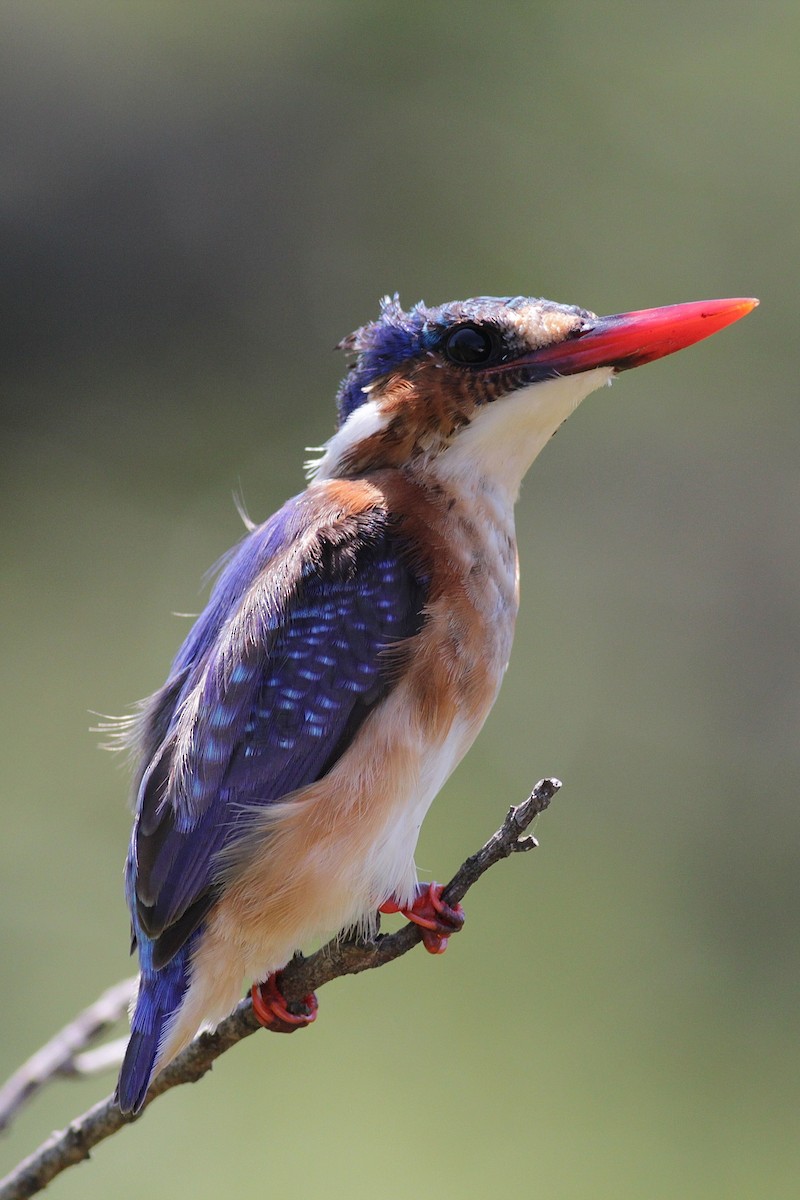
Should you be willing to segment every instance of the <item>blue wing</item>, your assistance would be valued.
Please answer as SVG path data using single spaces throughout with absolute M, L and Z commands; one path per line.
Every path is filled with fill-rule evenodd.
M 144 758 L 127 877 L 135 936 L 146 971 L 163 972 L 193 935 L 217 897 L 216 865 L 219 852 L 237 836 L 237 824 L 246 806 L 266 805 L 323 776 L 344 752 L 368 713 L 393 685 L 398 663 L 387 659 L 385 648 L 418 632 L 423 620 L 426 581 L 415 571 L 395 527 L 382 509 L 324 521 L 305 493 L 248 536 L 219 578 L 208 607 L 177 656 L 170 679 L 153 701 L 145 721 Z

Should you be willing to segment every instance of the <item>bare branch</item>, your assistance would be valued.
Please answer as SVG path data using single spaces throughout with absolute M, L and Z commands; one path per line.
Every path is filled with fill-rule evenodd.
M 136 1115 L 123 1115 L 110 1096 L 70 1123 L 66 1129 L 55 1133 L 0 1183 L 0 1200 L 28 1200 L 65 1169 L 88 1158 L 92 1148 L 124 1126 L 138 1120 L 145 1110 Z M 380 935 L 370 942 L 338 938 L 307 958 L 298 955 L 288 964 L 281 978 L 281 989 L 289 1003 L 301 1003 L 303 997 L 335 978 L 379 967 L 407 953 L 422 939 L 418 925 L 409 923 L 392 935 Z M 479 851 L 464 862 L 443 891 L 443 900 L 456 904 L 490 866 L 515 853 L 530 850 L 537 844 L 534 838 L 523 835 L 536 816 L 545 810 L 562 785 L 556 778 L 543 779 L 524 803 L 510 809 L 502 826 Z M 248 997 L 212 1032 L 199 1035 L 152 1083 L 144 1107 L 149 1106 L 157 1097 L 176 1086 L 201 1079 L 219 1056 L 260 1028 Z
M 101 1036 L 124 1016 L 135 992 L 136 978 L 130 978 L 110 987 L 91 1005 L 60 1031 L 19 1068 L 0 1090 L 0 1131 L 5 1130 L 23 1105 L 55 1077 L 82 1075 L 87 1072 L 81 1066 L 77 1056 Z
M 117 1070 L 121 1067 L 129 1038 L 127 1034 L 114 1040 L 76 1055 L 74 1060 L 75 1076 L 83 1078 L 113 1070 Z

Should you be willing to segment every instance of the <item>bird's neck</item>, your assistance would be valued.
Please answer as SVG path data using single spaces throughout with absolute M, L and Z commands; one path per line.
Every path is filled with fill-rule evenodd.
M 508 660 L 519 601 L 519 574 L 513 503 L 507 490 L 497 486 L 492 478 L 479 472 L 451 474 L 439 481 L 429 465 L 426 471 L 419 460 L 404 471 L 405 476 L 433 498 L 428 516 L 447 571 L 481 631 L 482 667 L 494 677 L 492 701 Z

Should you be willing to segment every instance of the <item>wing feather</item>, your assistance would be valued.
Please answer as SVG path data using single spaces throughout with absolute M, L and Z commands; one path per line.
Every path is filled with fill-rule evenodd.
M 255 805 L 267 805 L 324 776 L 344 752 L 375 705 L 387 694 L 397 678 L 396 656 L 387 656 L 386 648 L 414 636 L 422 626 L 426 587 L 385 511 L 376 506 L 349 518 L 321 518 L 303 495 L 248 537 L 223 571 L 206 610 L 179 653 L 170 679 L 155 699 L 142 752 L 147 764 L 142 773 L 128 869 L 128 888 L 136 937 L 147 939 L 155 970 L 167 965 L 202 922 L 218 894 L 216 859 L 237 833 L 237 821 Z

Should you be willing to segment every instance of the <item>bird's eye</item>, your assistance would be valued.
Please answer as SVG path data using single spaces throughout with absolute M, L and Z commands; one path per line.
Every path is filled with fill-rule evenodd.
M 464 325 L 452 331 L 446 338 L 443 345 L 443 352 L 450 361 L 459 365 L 474 366 L 485 365 L 498 357 L 501 349 L 500 340 L 495 331 L 487 327 Z

